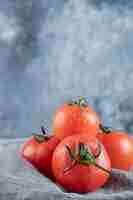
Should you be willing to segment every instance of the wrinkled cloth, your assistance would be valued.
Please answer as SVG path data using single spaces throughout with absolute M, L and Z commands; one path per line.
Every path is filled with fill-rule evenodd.
M 93 200 L 128 200 L 133 199 L 133 171 L 127 172 L 112 169 L 112 174 L 109 180 L 105 186 L 95 192 L 84 194 L 69 193 L 65 191 L 47 178 L 38 173 L 34 167 L 30 165 L 27 161 L 23 160 L 20 155 L 20 150 L 23 144 L 27 139 L 20 139 L 12 140 L 14 139 L 6 140 L 0 140 L 0 200 L 78 200 L 82 199 Z

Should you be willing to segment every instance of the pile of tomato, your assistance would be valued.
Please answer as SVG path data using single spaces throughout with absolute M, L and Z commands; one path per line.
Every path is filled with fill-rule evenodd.
M 46 176 L 69 192 L 85 193 L 94 191 L 103 186 L 111 175 L 112 168 L 116 168 L 122 170 L 130 170 L 133 166 L 133 139 L 126 133 L 122 131 L 115 131 L 103 125 L 102 121 L 96 112 L 88 105 L 86 100 L 84 97 L 80 97 L 77 101 L 72 101 L 68 102 L 61 106 L 57 109 L 53 116 L 52 127 L 53 132 L 51 135 L 47 135 L 45 131 L 44 127 L 41 127 L 41 134 L 35 134 L 25 143 L 21 149 L 21 153 L 22 157 L 28 161 L 42 174 Z

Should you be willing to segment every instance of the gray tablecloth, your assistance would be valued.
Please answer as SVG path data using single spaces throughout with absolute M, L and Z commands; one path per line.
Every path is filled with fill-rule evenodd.
M 72 193 L 68 193 L 64 191 L 45 177 L 41 175 L 29 164 L 25 161 L 21 159 L 19 152 L 20 147 L 24 143 L 26 139 L 18 139 L 14 140 L 0 141 L 0 200 L 61 200 L 72 200 L 70 199 L 77 200 L 81 199 L 94 200 L 112 200 L 116 199 L 123 200 L 121 199 L 127 200 L 133 199 L 133 173 L 132 171 L 128 173 L 116 170 L 113 170 L 111 179 L 108 182 L 105 187 L 101 189 L 96 192 L 83 195 Z

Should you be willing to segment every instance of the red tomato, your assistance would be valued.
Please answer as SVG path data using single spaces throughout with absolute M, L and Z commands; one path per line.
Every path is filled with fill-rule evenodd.
M 102 143 L 107 151 L 109 156 L 111 160 L 112 166 L 114 168 L 125 170 L 128 170 L 133 167 L 133 142 L 131 138 L 129 137 L 127 133 L 123 132 L 117 132 L 113 131 L 107 134 L 104 134 Z
M 111 168 L 110 161 L 110 160 L 106 151 L 101 143 L 94 137 L 87 137 L 89 136 L 84 134 L 82 135 L 77 134 L 79 135 L 75 135 L 67 137 L 63 140 L 61 142 L 56 148 L 53 154 L 52 163 L 52 168 L 57 182 L 68 191 L 73 192 L 84 193 L 92 191 L 94 191 L 105 184 L 109 176 Z
M 88 106 L 85 99 L 84 98 L 80 98 L 78 102 L 67 103 L 62 106 L 58 108 L 54 116 L 53 123 L 53 131 L 56 136 L 60 139 L 62 139 L 68 136 L 75 134 L 82 134 L 87 133 L 85 134 L 96 136 L 99 128 L 100 120 L 97 114 L 93 110 L 92 108 Z
M 111 130 L 110 127 L 106 127 L 102 126 L 102 123 L 101 125 L 100 123 L 99 128 L 97 136 L 97 139 L 102 143 L 103 143 L 103 139 L 106 134 L 110 133 Z
M 97 135 L 97 139 L 102 143 L 103 143 L 104 132 L 103 134 L 100 130 Z
M 51 167 L 51 163 L 53 151 L 55 150 L 55 148 L 59 142 L 59 139 L 58 139 L 54 136 L 36 135 L 32 137 L 23 145 L 21 152 L 22 157 L 28 161 L 44 175 L 45 175 L 50 178 L 53 179 L 53 175 Z M 44 133 L 44 130 L 43 131 Z

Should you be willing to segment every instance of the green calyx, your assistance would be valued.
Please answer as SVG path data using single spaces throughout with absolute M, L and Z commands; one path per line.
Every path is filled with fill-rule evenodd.
M 34 136 L 35 140 L 39 143 L 43 143 L 45 140 L 45 136 L 44 136 L 40 134 L 34 134 Z
M 81 108 L 86 107 L 88 105 L 86 100 L 85 97 L 80 97 L 78 101 L 73 101 L 73 100 L 69 102 L 68 101 L 68 105 L 73 106 L 73 105 L 77 105 Z
M 35 140 L 39 143 L 43 143 L 43 142 L 48 140 L 49 138 L 46 134 L 45 128 L 42 126 L 41 125 L 41 130 L 42 134 L 34 134 L 34 136 Z
M 80 107 L 86 107 L 88 105 L 85 97 L 81 96 L 83 97 L 80 97 L 78 103 Z
M 70 148 L 66 145 L 65 146 L 66 149 L 72 161 L 72 165 L 69 167 L 65 169 L 65 172 L 71 169 L 74 165 L 78 164 L 89 165 L 93 165 L 98 168 L 107 173 L 110 174 L 110 171 L 109 171 L 96 163 L 96 158 L 100 156 L 101 152 L 101 148 L 99 151 L 100 153 L 96 156 L 92 153 L 90 147 L 88 150 L 88 146 L 86 147 L 83 143 L 79 143 L 78 147 L 78 151 L 76 152 L 72 152 Z
M 85 146 L 84 144 L 80 143 L 79 146 L 80 151 L 79 149 L 79 154 L 80 160 L 79 158 L 79 163 L 84 164 L 95 164 L 96 160 L 94 155 L 90 152 L 88 150 Z
M 112 129 L 109 127 L 105 126 L 104 127 L 101 123 L 100 126 L 99 126 L 101 131 L 107 134 L 112 132 Z

